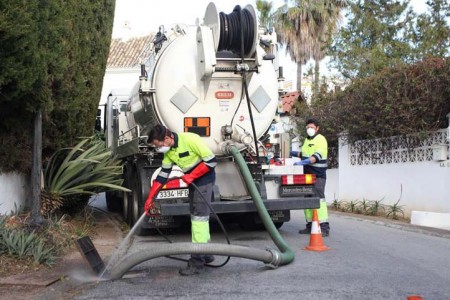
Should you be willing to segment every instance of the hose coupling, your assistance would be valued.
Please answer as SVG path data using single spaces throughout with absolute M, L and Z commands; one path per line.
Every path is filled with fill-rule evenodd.
M 274 249 L 265 249 L 268 251 L 272 254 L 272 261 L 269 263 L 267 263 L 265 264 L 274 269 L 278 267 L 280 265 L 282 258 L 281 253 L 278 251 Z

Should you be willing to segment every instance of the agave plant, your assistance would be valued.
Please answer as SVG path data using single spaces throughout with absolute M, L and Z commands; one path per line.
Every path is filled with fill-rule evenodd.
M 41 214 L 47 215 L 57 210 L 63 203 L 64 198 L 72 195 L 87 194 L 91 195 L 110 190 L 115 190 L 130 191 L 121 186 L 123 180 L 121 177 L 122 169 L 120 163 L 117 159 L 111 158 L 111 152 L 101 143 L 92 143 L 92 138 L 85 138 L 72 148 L 66 148 L 58 150 L 50 159 L 44 171 L 44 187 L 41 199 Z

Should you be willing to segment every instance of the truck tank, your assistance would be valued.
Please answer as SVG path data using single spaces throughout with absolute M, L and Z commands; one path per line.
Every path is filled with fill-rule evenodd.
M 244 43 L 243 58 L 239 49 L 240 41 L 229 41 L 232 34 L 241 30 L 231 28 L 231 21 L 237 17 L 236 9 L 230 14 L 218 13 L 214 3 L 210 3 L 206 11 L 203 25 L 190 26 L 176 25 L 170 33 L 166 35 L 161 27 L 158 34 L 162 43 L 154 43 L 155 50 L 143 70 L 140 82 L 135 86 L 131 95 L 128 117 L 140 126 L 141 135 L 158 122 L 177 132 L 194 132 L 199 134 L 216 155 L 222 155 L 220 144 L 228 138 L 242 144 L 241 149 L 246 145 L 254 148 L 254 138 L 258 139 L 265 133 L 271 124 L 278 106 L 278 94 L 277 67 L 272 59 L 267 60 L 263 59 L 264 52 L 257 40 L 257 18 L 253 6 L 249 5 L 242 9 L 248 26 Z M 248 108 L 244 84 L 244 80 L 247 84 L 252 113 Z M 240 68 L 249 68 L 243 78 Z M 251 115 L 253 118 L 254 128 L 252 128 Z

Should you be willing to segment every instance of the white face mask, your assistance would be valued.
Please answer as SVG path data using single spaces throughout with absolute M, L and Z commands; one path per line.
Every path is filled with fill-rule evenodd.
M 160 153 L 165 153 L 169 151 L 171 147 L 167 146 L 164 146 L 156 148 L 156 151 Z
M 307 131 L 308 136 L 312 137 L 312 135 L 313 137 L 316 133 L 315 129 L 311 128 L 307 128 L 306 133 Z

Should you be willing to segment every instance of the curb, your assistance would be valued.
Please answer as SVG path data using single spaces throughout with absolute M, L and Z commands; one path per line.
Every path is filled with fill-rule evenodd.
M 359 221 L 368 222 L 378 225 L 397 229 L 405 231 L 419 233 L 427 235 L 450 239 L 450 230 L 441 229 L 437 228 L 415 225 L 403 222 L 380 217 L 369 216 L 361 215 L 357 215 L 349 213 L 329 210 L 329 214 L 337 217 L 355 220 Z

